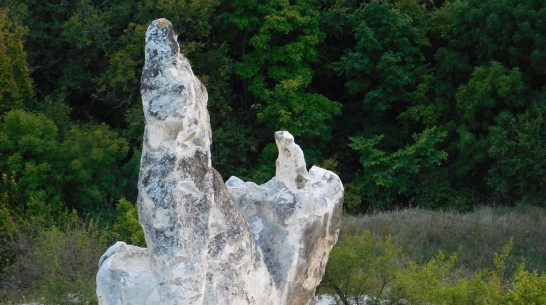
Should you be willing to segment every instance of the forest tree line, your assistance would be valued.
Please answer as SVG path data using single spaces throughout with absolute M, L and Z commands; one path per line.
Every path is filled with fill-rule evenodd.
M 0 0 L 0 302 L 25 303 L 31 300 L 62 305 L 75 296 L 83 303 L 96 304 L 94 280 L 99 256 L 117 239 L 144 246 L 145 242 L 135 206 L 144 125 L 139 85 L 144 59 L 144 35 L 150 21 L 162 17 L 172 21 L 183 53 L 190 60 L 194 72 L 206 84 L 213 135 L 212 164 L 226 179 L 232 175 L 261 183 L 273 177 L 277 151 L 272 133 L 277 130 L 290 130 L 304 151 L 308 166 L 315 164 L 337 172 L 345 185 L 345 212 L 356 213 L 410 206 L 467 211 L 478 205 L 546 205 L 546 4 L 544 0 L 321 0 L 258 0 Z
M 182 53 L 190 59 L 194 72 L 207 86 L 213 136 L 212 163 L 226 179 L 232 175 L 263 183 L 272 177 L 277 153 L 272 134 L 277 130 L 289 130 L 305 152 L 308 165 L 315 164 L 338 172 L 346 188 L 345 210 L 352 213 L 399 206 L 415 206 L 467 210 L 478 204 L 534 204 L 544 206 L 546 195 L 546 6 L 544 0 L 381 0 L 361 1 L 339 0 L 274 0 L 270 1 L 174 0 L 0 0 L 0 135 L 1 207 L 6 214 L 55 213 L 67 209 L 108 220 L 122 197 L 135 203 L 143 128 L 143 116 L 138 84 L 144 60 L 144 34 L 149 23 L 160 16 L 169 19 L 177 32 Z

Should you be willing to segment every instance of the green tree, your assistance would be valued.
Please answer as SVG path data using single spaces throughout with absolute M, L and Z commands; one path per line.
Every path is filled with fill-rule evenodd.
M 464 185 L 463 188 L 471 188 L 475 192 L 479 190 L 475 187 L 480 186 L 479 192 L 483 195 L 488 195 L 488 187 L 484 178 L 491 167 L 492 160 L 489 155 L 488 150 L 491 144 L 490 135 L 491 128 L 495 129 L 498 121 L 508 113 L 519 113 L 529 106 L 531 94 L 522 81 L 522 74 L 518 68 L 508 69 L 498 62 L 493 61 L 489 65 L 476 67 L 467 83 L 460 86 L 456 96 L 456 108 L 458 117 L 453 119 L 458 123 L 456 130 L 457 137 L 450 152 L 454 155 L 453 165 L 455 174 L 454 185 Z M 500 149 L 509 143 L 496 142 L 496 149 Z M 473 192 L 467 189 L 465 193 Z
M 38 200 L 52 207 L 53 211 L 58 211 L 67 205 L 80 211 L 97 212 L 103 209 L 113 208 L 115 201 L 123 197 L 127 180 L 124 176 L 123 162 L 127 155 L 128 142 L 104 124 L 96 125 L 72 126 L 60 139 L 57 126 L 42 114 L 29 113 L 22 110 L 15 110 L 7 113 L 0 124 L 0 153 L 2 157 L 0 168 L 3 173 L 14 173 L 26 200 Z M 27 204 L 23 199 L 21 204 Z
M 346 25 L 338 21 L 338 30 L 344 34 L 350 28 L 353 36 L 353 45 L 347 46 L 339 59 L 331 65 L 332 69 L 345 79 L 345 85 L 350 95 L 344 98 L 344 112 L 340 119 L 338 138 L 349 138 L 345 144 L 358 152 L 359 160 L 348 154 L 341 158 L 341 167 L 354 173 L 355 161 L 364 166 L 354 177 L 350 190 L 351 199 L 357 195 L 365 200 L 351 200 L 352 211 L 360 211 L 395 204 L 412 202 L 435 205 L 434 197 L 444 185 L 432 191 L 424 181 L 439 180 L 438 176 L 445 175 L 437 168 L 447 157 L 446 151 L 441 147 L 449 129 L 443 126 L 443 119 L 448 108 L 444 102 L 435 98 L 433 70 L 427 67 L 425 51 L 432 46 L 427 36 L 429 32 L 429 22 L 425 8 L 416 1 L 405 0 L 401 1 L 371 1 L 349 7 L 336 2 L 337 15 L 345 18 Z M 353 177 L 346 174 L 345 182 Z
M 494 60 L 499 62 L 506 66 L 520 68 L 527 83 L 534 89 L 542 87 L 545 73 L 546 57 L 546 26 L 542 21 L 546 15 L 546 10 L 542 0 L 527 0 L 523 1 L 497 0 L 468 0 L 460 1 L 446 2 L 435 22 L 440 35 L 447 43 L 446 48 L 452 54 L 459 54 L 452 60 L 444 60 L 439 64 L 444 65 L 467 63 L 473 66 L 485 65 Z
M 122 174 L 122 162 L 126 156 L 128 148 L 127 141 L 103 123 L 99 125 L 74 126 L 66 133 L 65 138 L 61 146 L 60 164 L 58 166 L 63 169 L 66 176 L 63 186 L 63 194 L 72 207 L 89 212 L 98 212 L 104 209 L 113 208 L 117 200 L 123 197 L 122 191 L 127 181 Z
M 29 70 L 26 61 L 26 54 L 23 47 L 23 36 L 27 33 L 26 28 L 19 26 L 10 20 L 7 9 L 0 7 L 0 41 L 3 41 L 0 45 L 0 71 L 3 71 L 0 75 L 0 115 L 10 110 L 22 108 L 31 105 L 34 100 L 34 91 L 32 85 L 32 81 L 29 76 Z
M 430 187 L 427 180 L 418 177 L 424 176 L 441 164 L 447 157 L 447 153 L 443 150 L 436 147 L 448 134 L 437 127 L 433 127 L 413 136 L 414 143 L 405 146 L 393 152 L 385 151 L 380 148 L 383 135 L 373 137 L 369 139 L 361 137 L 352 137 L 350 147 L 359 152 L 363 170 L 358 176 L 359 181 L 366 186 L 360 189 L 362 196 L 370 202 L 373 208 L 381 208 L 384 204 L 396 203 L 401 196 L 408 198 L 420 193 L 425 193 L 416 199 L 419 203 L 435 206 L 437 202 L 427 202 L 427 200 L 436 200 L 426 192 L 420 190 Z
M 417 68 L 423 60 L 421 48 L 429 44 L 426 36 L 426 28 L 417 27 L 413 18 L 387 1 L 372 1 L 363 5 L 349 17 L 349 22 L 353 26 L 356 43 L 354 47 L 343 55 L 339 64 L 341 70 L 348 76 L 346 86 L 350 93 L 357 94 L 364 94 L 362 102 L 366 110 L 371 111 L 377 115 L 389 109 L 396 109 L 405 103 L 408 94 L 414 90 L 419 77 Z
M 509 111 L 502 112 L 496 118 L 496 125 L 489 127 L 488 147 L 487 151 L 489 156 L 494 161 L 488 171 L 487 185 L 493 189 L 495 196 L 505 201 L 520 202 L 530 202 L 544 206 L 546 199 L 546 176 L 544 172 L 546 156 L 546 106 L 544 102 L 544 97 L 540 97 L 533 101 L 530 107 L 522 113 L 515 115 Z
M 388 291 L 395 278 L 401 262 L 401 249 L 397 247 L 391 237 L 374 239 L 370 231 L 361 231 L 357 229 L 351 229 L 349 233 L 342 236 L 336 245 L 331 251 L 323 280 L 319 289 L 321 292 L 331 293 L 337 296 L 343 305 L 356 304 L 378 304 L 389 295 Z
M 58 130 L 55 124 L 43 115 L 30 113 L 20 110 L 14 110 L 5 114 L 0 125 L 0 154 L 2 158 L 0 165 L 1 171 L 6 174 L 14 173 L 20 187 L 24 192 L 24 198 L 37 200 L 50 204 L 56 212 L 64 206 L 59 186 L 63 179 L 55 166 L 54 161 L 58 155 Z M 27 204 L 24 200 L 18 204 Z
M 139 222 L 138 217 L 138 209 L 136 205 L 128 201 L 124 197 L 118 201 L 117 207 L 116 207 L 119 214 L 116 224 L 114 226 L 114 230 L 120 234 L 120 239 L 124 240 L 133 245 L 144 247 L 146 246 L 146 240 L 145 242 L 144 232 Z
M 235 67 L 236 73 L 244 80 L 248 80 L 248 90 L 252 95 L 252 107 L 257 113 L 258 122 L 265 125 L 269 134 L 276 130 L 289 130 L 307 150 L 312 157 L 314 150 L 316 155 L 320 155 L 321 144 L 331 139 L 331 121 L 334 115 L 340 114 L 341 105 L 318 93 L 314 93 L 311 85 L 313 77 L 312 64 L 318 61 L 317 45 L 325 38 L 319 27 L 317 2 L 304 0 L 292 2 L 280 0 L 264 3 L 249 3 L 245 1 L 234 1 L 229 3 L 234 12 L 224 14 L 226 22 L 243 32 L 241 60 Z M 270 144 L 272 136 L 266 138 Z

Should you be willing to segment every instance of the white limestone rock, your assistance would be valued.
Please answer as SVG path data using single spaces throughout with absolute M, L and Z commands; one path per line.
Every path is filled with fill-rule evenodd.
M 211 134 L 205 87 L 194 75 L 187 59 L 181 54 L 172 25 L 165 19 L 158 19 L 149 26 L 146 36 L 146 60 L 141 81 L 141 91 L 146 125 L 145 129 L 138 189 L 139 219 L 145 234 L 147 250 L 119 242 L 110 248 L 101 258 L 97 281 L 97 294 L 101 305 L 160 305 L 221 304 L 240 305 L 314 304 L 314 291 L 321 279 L 329 252 L 336 240 L 339 228 L 343 190 L 340 180 L 334 173 L 315 167 L 308 173 L 302 151 L 288 132 L 276 132 L 275 137 L 279 150 L 276 178 L 261 186 L 231 178 L 226 187 L 221 177 L 211 166 L 210 152 Z
M 279 131 L 274 134 L 280 155 L 276 162 L 276 176 L 265 184 L 259 186 L 251 182 L 244 182 L 236 177 L 232 177 L 225 183 L 238 203 L 245 218 L 250 227 L 270 273 L 274 280 L 280 304 L 301 305 L 314 304 L 314 293 L 323 276 L 330 250 L 337 241 L 341 219 L 343 196 L 343 186 L 338 176 L 331 172 L 315 166 L 307 173 L 303 152 L 295 143 L 293 136 L 285 131 Z
M 188 61 L 180 52 L 172 26 L 167 20 L 161 19 L 152 23 L 147 31 L 146 46 L 146 61 L 141 82 L 141 91 L 145 114 L 146 124 L 139 182 L 139 217 L 144 230 L 150 256 L 150 265 L 159 282 L 158 290 L 161 304 L 247 304 L 252 303 L 275 304 L 273 285 L 247 225 L 228 192 L 221 177 L 211 166 L 210 153 L 211 131 L 208 112 L 206 108 L 208 99 L 205 87 L 194 75 Z
M 97 295 L 99 300 L 99 304 L 131 304 L 136 305 L 155 304 L 159 304 L 158 294 L 152 294 L 157 288 L 158 283 L 156 278 L 152 272 L 149 265 L 149 256 L 146 249 L 129 245 L 123 242 L 118 242 L 112 246 L 101 257 L 99 264 L 99 271 L 97 275 Z

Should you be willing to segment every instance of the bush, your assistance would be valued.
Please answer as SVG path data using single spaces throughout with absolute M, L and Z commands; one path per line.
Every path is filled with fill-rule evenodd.
M 6 268 L 2 282 L 0 293 L 1 298 L 13 302 L 27 302 L 38 301 L 45 304 L 97 304 L 95 292 L 95 279 L 98 269 L 99 258 L 115 239 L 115 234 L 106 229 L 100 229 L 94 221 L 83 222 L 79 219 L 77 213 L 63 213 L 64 224 L 43 229 L 33 237 L 29 232 L 19 231 L 9 247 L 18 251 L 14 263 Z
M 400 249 L 395 246 L 391 237 L 374 239 L 370 231 L 362 231 L 357 228 L 353 228 L 354 230 L 342 236 L 337 245 L 332 249 L 320 289 L 321 293 L 331 293 L 337 295 L 344 304 L 362 304 L 381 300 L 388 295 L 387 289 L 391 286 L 401 262 Z
M 482 267 L 471 273 L 464 269 L 457 267 L 457 253 L 448 258 L 440 251 L 436 256 L 425 263 L 420 263 L 403 254 L 405 250 L 395 244 L 391 236 L 381 237 L 375 236 L 368 230 L 363 230 L 354 225 L 345 227 L 338 243 L 331 252 L 323 281 L 318 292 L 334 294 L 339 304 L 401 304 L 408 305 L 509 304 L 546 304 L 546 275 L 537 271 L 527 271 L 524 263 L 517 263 L 514 268 L 510 268 L 509 259 L 515 240 L 510 239 L 501 252 L 494 255 L 493 266 Z
M 524 263 L 520 263 L 514 273 L 510 276 L 506 275 L 507 259 L 512 249 L 513 243 L 512 238 L 499 253 L 495 254 L 494 262 L 494 268 L 486 268 L 478 270 L 475 274 L 468 276 L 461 275 L 454 266 L 456 259 L 455 255 L 446 260 L 441 252 L 437 258 L 430 260 L 426 265 L 420 265 L 410 262 L 397 274 L 395 285 L 398 292 L 403 296 L 404 304 L 441 304 L 446 305 L 471 304 L 543 304 L 546 300 L 546 274 L 539 275 L 536 271 L 530 272 L 525 270 Z
M 528 109 L 517 116 L 507 111 L 497 117 L 497 126 L 490 127 L 490 136 L 488 154 L 495 160 L 488 174 L 487 183 L 494 191 L 496 196 L 505 200 L 512 201 L 529 202 L 546 207 L 546 105 L 543 99 L 533 103 Z
M 133 204 L 125 199 L 123 198 L 118 201 L 117 210 L 120 214 L 119 215 L 116 223 L 114 226 L 114 230 L 120 234 L 120 239 L 126 241 L 131 244 L 142 247 L 146 247 L 146 243 L 143 230 L 139 222 L 138 217 L 138 210 L 135 204 Z

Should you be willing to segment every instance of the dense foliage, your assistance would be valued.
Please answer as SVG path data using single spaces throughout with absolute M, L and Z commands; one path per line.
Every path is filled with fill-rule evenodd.
M 111 225 L 117 233 L 137 243 L 144 243 L 135 220 L 136 181 L 139 165 L 143 120 L 139 89 L 139 78 L 143 64 L 144 35 L 148 24 L 155 18 L 166 17 L 174 24 L 183 53 L 189 58 L 197 75 L 207 86 L 213 132 L 212 163 L 225 177 L 233 175 L 263 183 L 273 175 L 276 153 L 272 132 L 283 128 L 293 133 L 304 151 L 309 165 L 316 164 L 338 172 L 346 187 L 346 211 L 354 213 L 397 206 L 416 206 L 468 210 L 477 204 L 546 204 L 546 7 L 543 0 L 366 0 L 185 1 L 181 0 L 64 0 L 60 1 L 0 0 L 0 235 L 0 246 L 22 237 L 39 238 L 27 223 L 35 220 L 54 242 L 63 226 L 60 214 L 75 210 L 82 217 L 98 219 L 100 226 Z M 0 248 L 0 267 L 13 266 L 17 252 L 7 246 Z
M 369 231 L 357 231 L 343 237 L 332 252 L 325 277 L 320 291 L 334 294 L 339 304 L 347 305 L 354 304 L 409 304 L 413 305 L 438 304 L 446 305 L 467 304 L 543 304 L 546 300 L 546 274 L 526 271 L 524 262 L 516 265 L 514 272 L 507 272 L 507 258 L 512 250 L 513 239 L 511 239 L 500 252 L 495 254 L 492 266 L 480 269 L 469 275 L 464 274 L 454 267 L 458 256 L 454 254 L 448 258 L 441 252 L 434 258 L 422 265 L 401 255 L 401 249 L 394 244 L 391 237 L 374 239 Z
M 208 88 L 214 137 L 213 163 L 226 177 L 233 174 L 263 182 L 271 176 L 276 152 L 271 136 L 274 130 L 286 129 L 294 134 L 306 153 L 309 164 L 321 164 L 339 172 L 348 190 L 347 210 L 355 212 L 398 205 L 468 208 L 477 203 L 497 202 L 507 204 L 530 202 L 543 205 L 546 195 L 544 114 L 546 57 L 546 11 L 541 0 L 511 1 L 484 0 L 444 1 L 397 0 L 347 1 L 215 1 L 112 1 L 70 0 L 53 3 L 31 0 L 1 0 L 0 31 L 4 42 L 0 47 L 0 75 L 2 172 L 13 176 L 25 189 L 23 201 L 35 198 L 59 208 L 70 207 L 89 214 L 113 209 L 121 197 L 133 200 L 143 122 L 138 88 L 143 59 L 143 37 L 147 24 L 156 17 L 168 17 L 178 32 L 182 50 Z

